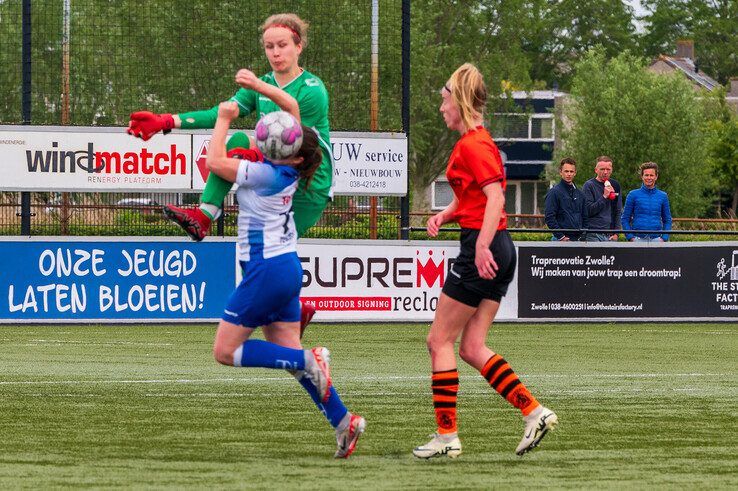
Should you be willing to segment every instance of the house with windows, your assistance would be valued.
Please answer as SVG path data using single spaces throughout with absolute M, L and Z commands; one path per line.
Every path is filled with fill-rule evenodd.
M 548 182 L 540 179 L 545 167 L 552 159 L 556 137 L 555 109 L 563 103 L 566 93 L 554 90 L 543 90 L 530 92 L 516 91 L 512 93 L 513 102 L 507 112 L 493 113 L 491 117 L 490 131 L 501 153 L 507 177 L 506 210 L 508 214 L 542 214 L 545 195 L 548 189 Z M 450 186 L 442 173 L 431 186 L 431 206 L 433 211 L 441 210 L 450 203 L 453 195 Z

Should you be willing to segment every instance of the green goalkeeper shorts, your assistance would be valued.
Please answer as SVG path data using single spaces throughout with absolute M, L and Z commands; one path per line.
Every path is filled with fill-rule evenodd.
M 302 236 L 312 227 L 318 222 L 329 201 L 327 197 L 322 203 L 318 202 L 305 200 L 300 194 L 294 196 L 293 206 L 294 218 L 298 237 Z

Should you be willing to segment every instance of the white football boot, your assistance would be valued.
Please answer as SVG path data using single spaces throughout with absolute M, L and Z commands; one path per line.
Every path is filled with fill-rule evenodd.
M 415 457 L 427 459 L 434 457 L 446 456 L 450 458 L 457 458 L 462 452 L 462 447 L 459 439 L 457 433 L 447 434 L 434 433 L 430 441 L 424 445 L 416 447 L 412 452 Z
M 537 447 L 547 432 L 553 430 L 558 423 L 558 417 L 554 412 L 541 405 L 530 414 L 524 417 L 525 426 L 524 435 L 516 449 L 516 454 L 521 456 Z

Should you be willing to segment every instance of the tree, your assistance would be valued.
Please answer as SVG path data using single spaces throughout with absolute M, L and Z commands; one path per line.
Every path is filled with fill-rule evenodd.
M 649 13 L 641 19 L 645 22 L 645 30 L 639 41 L 644 54 L 653 58 L 661 54 L 673 53 L 676 41 L 681 38 L 692 38 L 695 43 L 695 55 L 700 68 L 723 84 L 727 83 L 730 77 L 738 75 L 738 54 L 736 50 L 738 43 L 738 0 L 646 0 L 641 2 Z
M 595 46 L 603 46 L 608 58 L 613 57 L 626 50 L 631 50 L 636 48 L 633 9 L 626 2 L 607 0 L 593 0 L 585 2 L 577 0 L 558 0 L 553 2 L 545 2 L 549 7 L 545 14 L 543 24 L 545 37 L 539 49 L 530 53 L 535 57 L 538 51 L 537 61 L 533 66 L 538 67 L 533 75 L 537 79 L 546 80 L 550 86 L 557 81 L 564 89 L 569 86 L 573 66 L 582 55 Z M 543 72 L 539 67 L 547 67 Z
M 269 15 L 279 12 L 295 12 L 310 22 L 309 43 L 301 59 L 302 66 L 324 79 L 331 98 L 331 122 L 333 130 L 369 130 L 371 59 L 371 3 L 346 0 L 324 0 L 317 2 L 296 2 L 288 0 L 221 1 L 197 0 L 186 2 L 149 2 L 144 5 L 135 0 L 101 1 L 71 1 L 69 50 L 70 100 L 70 122 L 74 125 L 126 125 L 130 112 L 144 108 L 157 112 L 178 112 L 208 108 L 229 97 L 238 89 L 232 79 L 238 68 L 248 67 L 260 74 L 270 70 L 261 43 L 259 26 Z M 32 123 L 37 124 L 61 124 L 63 2 L 32 2 L 33 41 L 32 46 Z M 401 4 L 399 0 L 382 1 L 380 12 L 380 131 L 401 129 L 400 52 Z M 0 123 L 16 123 L 20 121 L 21 43 L 21 2 L 0 1 L 0 61 L 5 69 L 0 72 Z M 253 118 L 238 121 L 238 127 L 253 127 Z
M 709 128 L 711 132 L 708 142 L 708 159 L 719 185 L 720 189 L 731 196 L 731 204 L 727 214 L 733 218 L 738 217 L 738 117 L 733 116 L 725 120 L 715 120 L 710 123 Z
M 466 61 L 476 64 L 484 76 L 488 91 L 488 113 L 505 103 L 499 96 L 502 92 L 502 80 L 511 81 L 515 87 L 527 88 L 533 85 L 529 75 L 531 64 L 522 47 L 520 32 L 526 22 L 518 17 L 526 1 L 522 0 L 488 0 L 480 2 L 448 0 L 431 0 L 424 3 L 423 8 L 414 8 L 411 29 L 412 70 L 411 85 L 411 146 L 409 158 L 409 170 L 412 206 L 415 211 L 427 211 L 430 207 L 424 194 L 425 190 L 444 169 L 453 144 L 459 136 L 448 130 L 438 112 L 440 101 L 440 90 L 456 68 Z
M 626 52 L 608 61 L 602 48 L 590 50 L 576 66 L 570 101 L 564 109 L 564 118 L 569 124 L 562 136 L 562 144 L 556 152 L 556 159 L 566 156 L 574 157 L 579 164 L 578 182 L 582 183 L 591 176 L 596 157 L 604 154 L 613 158 L 615 170 L 614 175 L 623 185 L 623 190 L 630 190 L 641 186 L 638 170 L 639 164 L 652 160 L 660 165 L 659 186 L 669 194 L 673 213 L 677 216 L 703 216 L 710 203 L 710 194 L 714 188 L 709 166 L 705 165 L 707 154 L 704 140 L 705 120 L 703 104 L 689 83 L 679 75 L 660 75 L 645 70 L 645 61 Z

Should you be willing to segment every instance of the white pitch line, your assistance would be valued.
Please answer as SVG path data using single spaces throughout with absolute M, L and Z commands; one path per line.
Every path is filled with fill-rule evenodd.
M 173 346 L 173 343 L 147 343 L 141 342 L 119 341 L 96 342 L 82 341 L 71 341 L 48 339 L 31 339 L 24 342 L 27 343 L 61 344 L 87 345 L 96 346 L 112 346 L 116 345 L 145 346 Z M 24 344 L 27 346 L 32 344 Z
M 0 381 L 0 386 L 23 385 L 79 385 L 102 384 L 191 384 L 224 382 L 249 383 L 274 382 L 292 382 L 293 378 L 286 376 L 279 377 L 218 378 L 198 379 L 164 379 L 120 380 L 116 379 L 88 380 L 24 381 Z M 587 379 L 603 379 L 676 378 L 703 377 L 732 377 L 738 375 L 735 373 L 638 373 L 634 374 L 524 374 L 520 375 L 523 379 L 534 378 Z M 342 382 L 362 381 L 373 382 L 382 382 L 428 380 L 429 376 L 425 375 L 419 376 L 368 376 L 349 376 L 336 378 Z M 480 375 L 465 375 L 458 378 L 466 380 L 482 380 Z
M 549 389 L 538 390 L 542 393 L 560 396 L 571 396 L 589 394 L 637 394 L 662 395 L 676 392 L 698 394 L 714 394 L 713 390 L 702 387 L 686 387 L 662 389 L 616 387 L 618 388 L 600 388 L 559 390 Z M 143 397 L 162 398 L 229 398 L 264 397 L 264 391 L 225 393 L 218 392 L 180 393 L 146 393 Z M 353 390 L 345 392 L 345 396 L 358 397 L 418 396 L 423 397 L 429 395 L 429 391 L 358 391 Z M 56 397 L 83 398 L 100 398 L 104 395 L 90 393 L 86 394 L 72 393 L 55 394 L 43 393 L 30 393 L 23 396 L 51 398 Z M 478 397 L 486 397 L 497 394 L 490 389 L 482 389 L 478 390 L 459 390 L 459 398 Z M 295 386 L 296 394 L 300 390 Z M 722 395 L 731 395 L 729 392 Z

